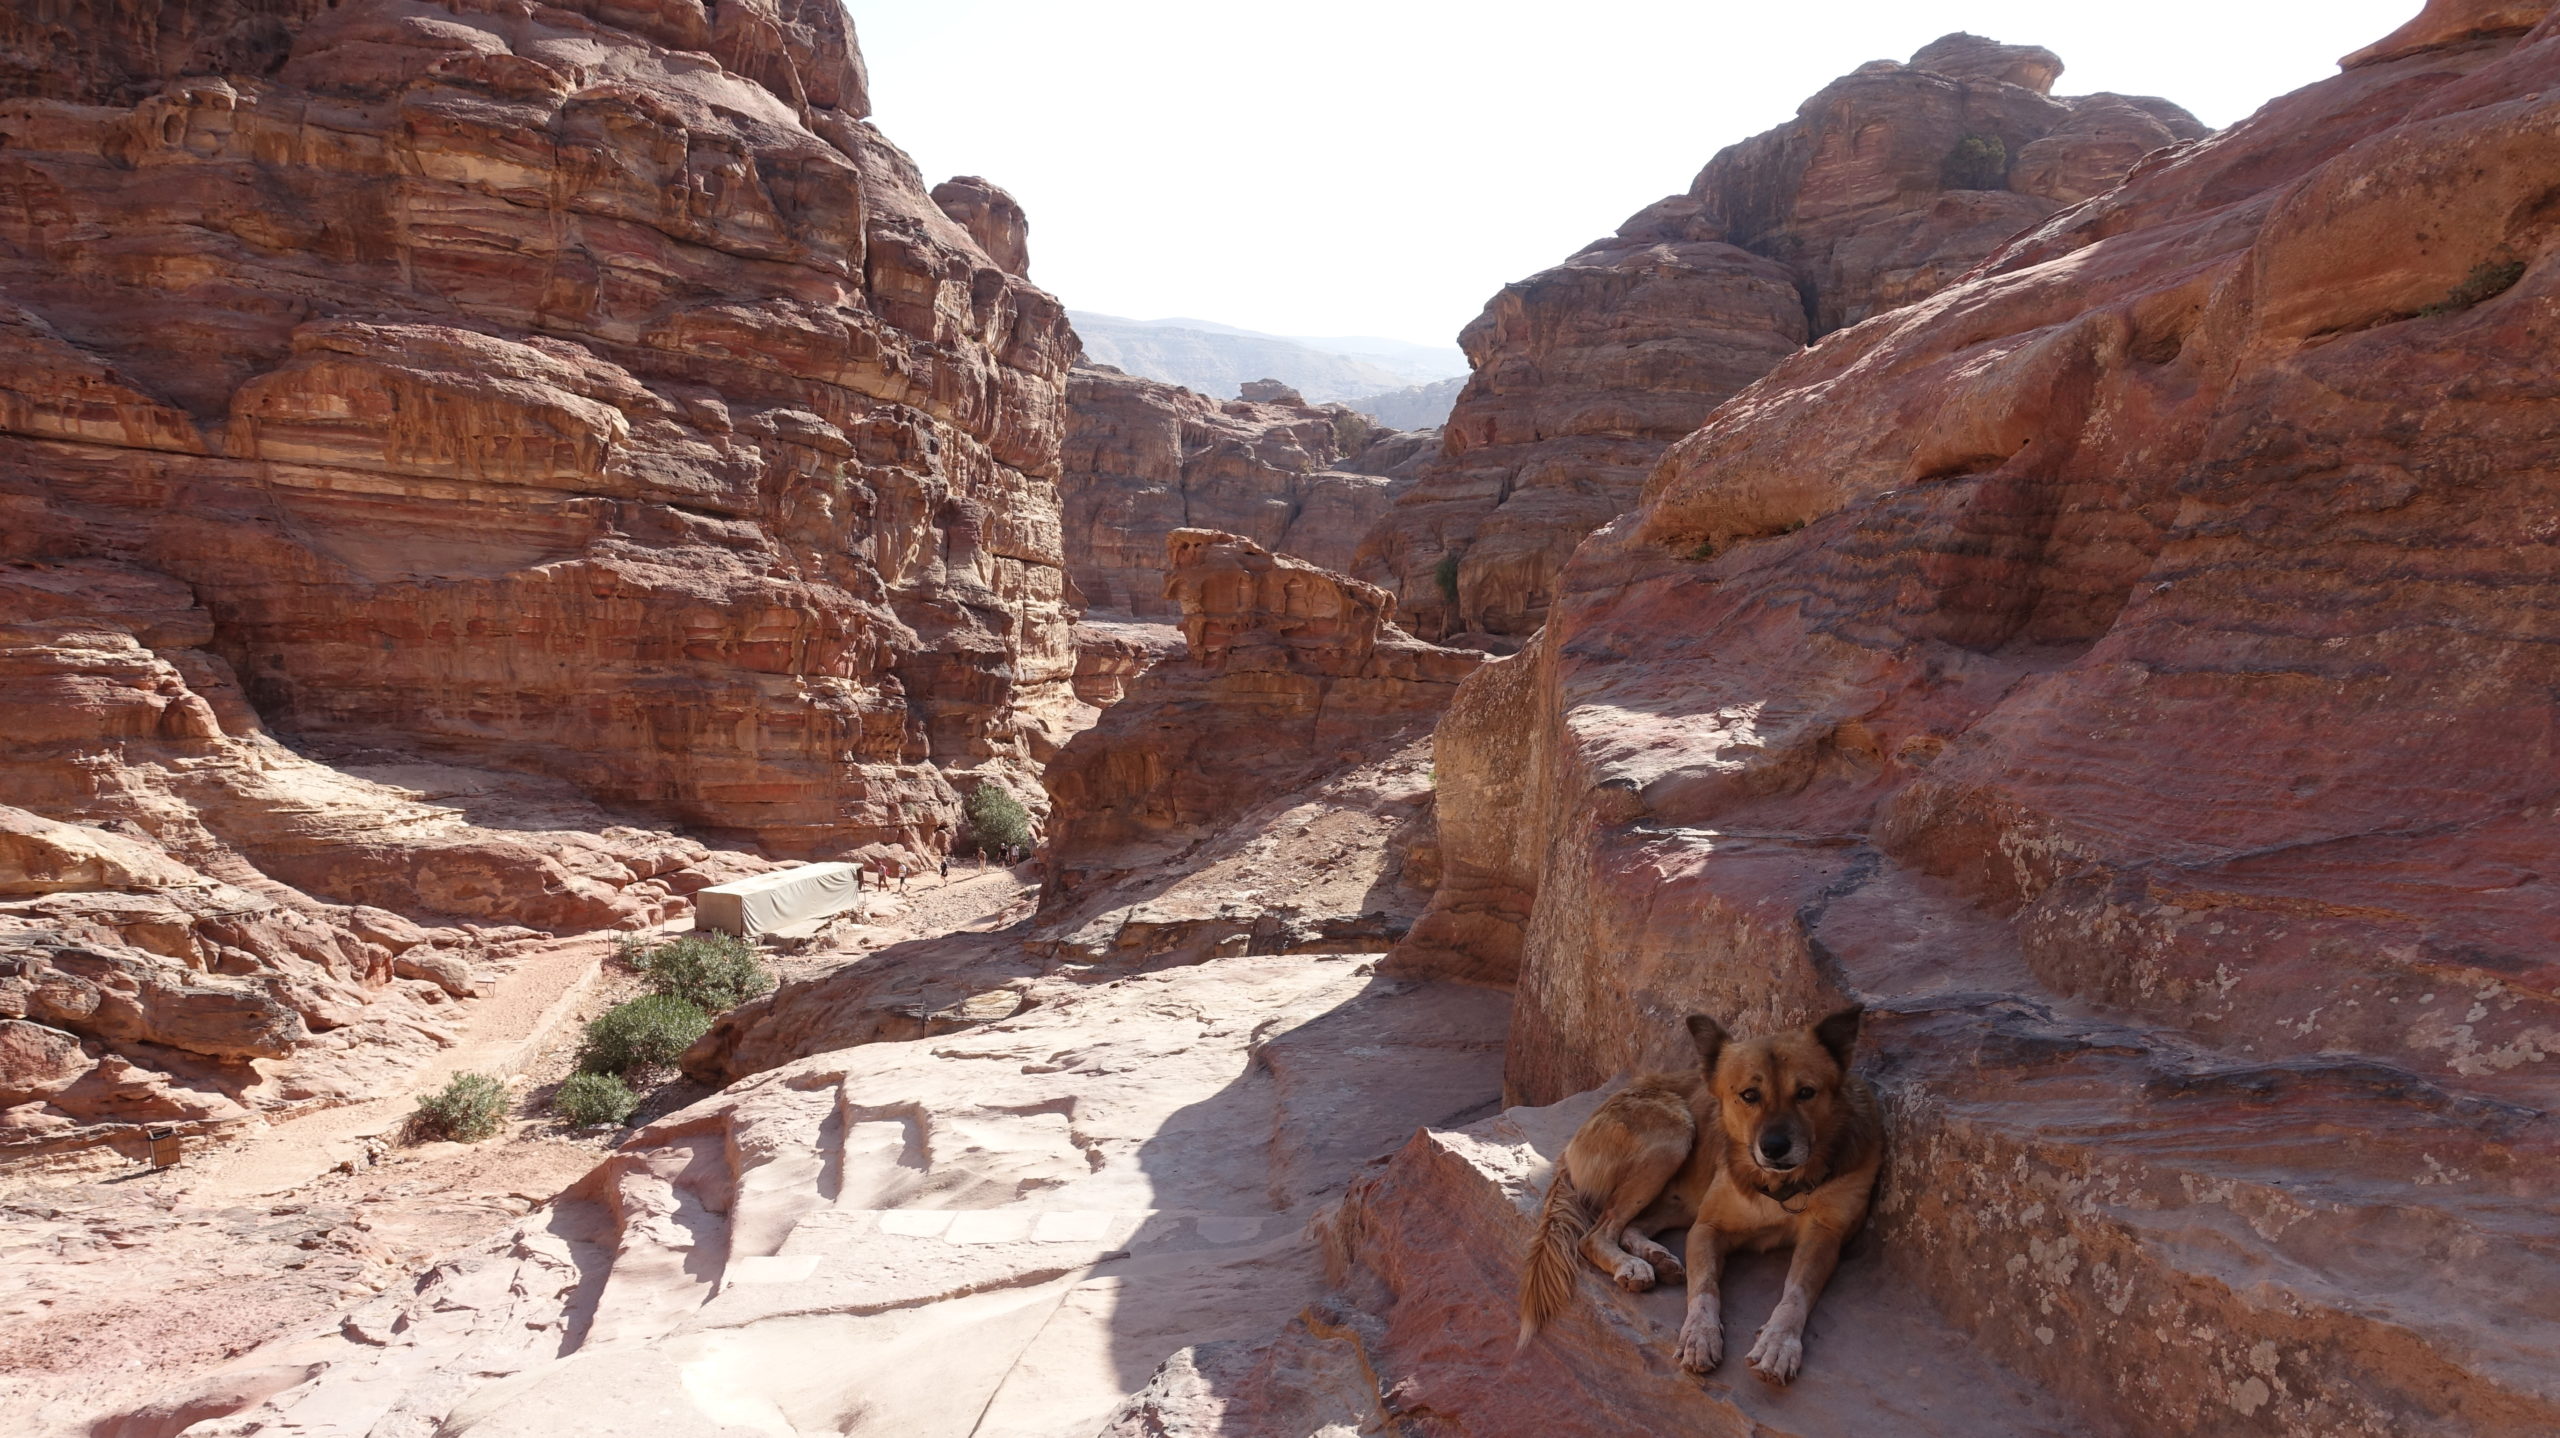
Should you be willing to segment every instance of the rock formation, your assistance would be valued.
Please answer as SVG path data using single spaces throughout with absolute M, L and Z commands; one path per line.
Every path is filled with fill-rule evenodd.
M 1324 1268 L 1307 1223 L 1368 1162 L 1423 1126 L 1465 1122 L 1485 1110 L 1496 1091 L 1504 998 L 1490 989 L 1380 982 L 1362 958 L 1244 958 L 1097 983 L 1054 978 L 1029 987 L 1017 1019 L 921 1041 L 876 1043 L 785 1063 L 641 1131 L 584 1181 L 504 1235 L 341 1317 L 216 1370 L 134 1418 L 181 1412 L 224 1432 L 553 1434 L 723 1431 L 914 1435 L 1094 1433 L 1171 1353 L 1198 1342 L 1249 1343 L 1324 1296 Z
M 1542 638 L 1470 679 L 1439 739 L 1445 914 L 1419 928 L 1398 963 L 1519 980 L 1506 1080 L 1516 1099 L 1545 1103 L 1674 1053 L 1682 1013 L 1770 1025 L 1862 998 L 1897 1144 L 1875 1241 L 1897 1284 L 1916 1285 L 1979 1346 L 2113 1432 L 2526 1434 L 2560 1427 L 2560 1318 L 2525 1295 L 2560 1291 L 2548 1195 L 2560 1186 L 2560 969 L 2550 881 L 2560 570 L 2547 534 L 2560 501 L 2560 230 L 2550 196 L 2560 125 L 2560 19 L 2444 0 L 2400 37 L 2207 142 L 2146 159 L 2124 184 L 2008 244 L 1973 277 L 1788 360 L 1668 453 L 1638 505 L 1576 553 Z M 1810 1362 L 1856 1365 L 1877 1337 L 1842 1309 Z M 1444 1322 L 1452 1300 L 1424 1283 L 1381 1314 L 1393 1325 Z M 1499 1343 L 1498 1314 L 1447 1343 Z M 1466 1377 L 1434 1371 L 1424 1401 Z
M 12 98 L 0 112 L 0 174 L 21 203 L 0 220 L 0 506 L 12 560 L 124 560 L 188 587 L 257 711 L 284 731 L 390 737 L 471 763 L 561 776 L 595 797 L 802 855 L 929 841 L 954 804 L 942 770 L 1035 762 L 1072 673 L 1052 492 L 1072 336 L 1056 303 L 1019 278 L 1020 212 L 983 181 L 946 185 L 959 219 L 936 207 L 908 162 L 869 126 L 854 42 L 837 7 L 800 0 L 513 8 L 368 0 L 186 8 L 92 0 L 13 11 L 0 30 Z
M 531 929 L 585 929 L 655 922 L 683 909 L 687 895 L 753 863 L 656 828 L 631 826 L 553 781 L 420 762 L 413 755 L 347 749 L 332 766 L 286 748 L 264 730 L 225 660 L 208 650 L 217 625 L 186 586 L 162 573 L 93 559 L 0 565 L 0 972 L 0 1160 L 133 1137 L 132 1124 L 152 1122 L 216 1133 L 257 1113 L 350 1094 L 394 1075 L 446 1042 L 448 1007 Z
M 1184 388 L 1098 366 L 1081 366 L 1070 377 L 1061 494 L 1067 570 L 1090 608 L 1123 617 L 1168 618 L 1177 611 L 1164 590 L 1164 544 L 1172 530 L 1188 527 L 1223 529 L 1324 568 L 1346 569 L 1361 538 L 1385 514 L 1423 443 L 1418 437 L 1385 430 L 1344 405 L 1310 406 L 1295 390 L 1271 381 L 1247 382 L 1239 399 L 1221 402 Z
M 1054 486 L 1073 338 L 1058 304 L 1025 282 L 1022 213 L 994 186 L 963 178 L 928 196 L 912 165 L 867 123 L 862 64 L 840 7 L 808 0 L 525 6 L 368 0 L 68 1 L 0 13 L 0 411 L 0 806 L 0 1106 L 0 1144 L 68 1142 L 137 1120 L 227 1121 L 390 1077 L 441 1041 L 432 1013 L 523 935 L 656 921 L 742 862 L 666 825 L 788 856 L 932 844 L 955 820 L 954 769 L 1028 780 L 1077 710 Z
M 2048 93 L 2062 66 L 2052 52 L 1953 34 L 1919 50 L 1908 65 L 1875 61 L 1817 93 L 1789 123 L 1718 153 L 1686 192 L 1660 201 L 1562 265 L 1504 289 L 1460 336 L 1475 370 L 1445 425 L 1444 451 L 1363 543 L 1353 573 L 1394 588 L 1417 634 L 1525 636 L 1544 622 L 1558 573 L 1580 538 L 1629 506 L 1662 451 L 1811 339 L 1938 291 L 2020 231 L 2112 185 L 2146 152 L 2203 136 L 2203 127 L 2167 101 L 2104 94 L 2060 99 Z
M 1148 668 L 1096 725 L 1071 739 L 1044 776 L 1052 804 L 1043 905 L 1052 908 L 1079 891 L 1135 872 L 1178 865 L 1208 836 L 1247 809 L 1403 747 L 1426 732 L 1481 656 L 1418 642 L 1393 625 L 1395 600 L 1383 591 L 1265 549 L 1247 538 L 1211 530 L 1175 529 L 1166 542 L 1167 592 L 1178 606 L 1187 656 Z

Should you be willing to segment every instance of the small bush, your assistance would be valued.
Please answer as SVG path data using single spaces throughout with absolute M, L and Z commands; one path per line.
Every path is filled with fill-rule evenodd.
M 500 1132 L 506 1111 L 506 1092 L 503 1083 L 494 1076 L 467 1072 L 454 1075 L 443 1089 L 420 1100 L 411 1120 L 413 1134 L 423 1139 L 448 1139 L 463 1142 L 480 1142 Z
M 575 1125 L 582 1127 L 623 1123 L 638 1106 L 639 1099 L 621 1079 L 609 1074 L 580 1072 L 571 1076 L 559 1086 L 551 1101 L 551 1108 Z
M 637 946 L 623 954 L 626 961 L 645 976 L 654 994 L 682 999 L 709 1013 L 718 1014 L 774 987 L 776 978 L 760 963 L 755 946 L 743 938 L 723 933 L 696 933 L 651 946 Z
M 1438 561 L 1434 573 L 1436 583 L 1445 601 L 1454 606 L 1458 603 L 1459 593 L 1460 556 L 1455 552 L 1446 552 Z
M 2467 310 L 2511 288 L 2522 279 L 2527 267 L 2521 260 L 2488 261 L 2474 267 L 2463 282 L 2452 290 L 2443 301 L 2423 308 L 2418 313 L 2424 317 L 2433 317 Z
M 1942 184 L 1950 190 L 1996 190 L 2005 188 L 2007 183 L 2008 159 L 2004 142 L 1996 136 L 1967 136 L 1950 151 L 1942 164 Z
M 654 994 L 620 1004 L 588 1024 L 577 1064 L 582 1072 L 630 1077 L 645 1070 L 672 1066 L 684 1050 L 710 1027 L 710 1017 L 697 1005 L 672 995 Z
M 1007 847 L 1029 848 L 1032 838 L 1029 814 L 1010 792 L 994 782 L 982 782 L 968 797 L 964 806 L 971 844 L 981 853 L 994 854 Z

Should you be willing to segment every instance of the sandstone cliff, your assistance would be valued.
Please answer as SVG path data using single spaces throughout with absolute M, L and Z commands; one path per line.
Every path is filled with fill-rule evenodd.
M 1241 398 L 1221 402 L 1191 390 L 1097 366 L 1083 366 L 1071 375 L 1061 479 L 1067 570 L 1089 607 L 1121 616 L 1169 618 L 1178 611 L 1164 590 L 1166 537 L 1177 528 L 1223 529 L 1324 568 L 1347 569 L 1360 539 L 1388 511 L 1420 446 L 1419 437 L 1385 430 L 1343 405 L 1312 406 L 1288 387 L 1249 381 Z
M 566 777 L 592 795 L 799 854 L 928 840 L 951 806 L 941 769 L 1033 761 L 1071 668 L 1052 490 L 1071 337 L 1057 304 L 1019 279 L 1018 211 L 980 181 L 950 187 L 960 220 L 936 207 L 908 162 L 867 124 L 854 42 L 836 6 L 798 3 L 516 9 L 390 2 L 164 9 L 101 0 L 12 12 L 0 40 L 18 66 L 0 126 L 13 205 L 0 225 L 0 319 L 16 338 L 0 371 L 0 490 L 12 559 L 129 561 L 188 586 L 213 620 L 210 642 L 265 719 L 289 731 L 386 734 L 475 762 Z
M 1363 543 L 1353 573 L 1394 589 L 1417 634 L 1525 636 L 1545 621 L 1558 573 L 1580 538 L 1629 506 L 1662 450 L 1810 340 L 1942 289 L 2019 231 L 2115 183 L 2145 152 L 2201 137 L 2203 127 L 2167 101 L 2110 95 L 2058 98 L 2049 93 L 2062 64 L 2051 52 L 1953 34 L 1919 50 L 1908 64 L 1874 61 L 1807 100 L 1793 121 L 1717 154 L 1685 194 L 1665 198 L 1562 265 L 1504 289 L 1460 336 L 1474 370 L 1445 427 L 1444 451 Z
M 70 0 L 0 13 L 0 806 L 46 855 L 38 877 L 2 883 L 0 1015 L 56 1034 L 0 1062 L 0 1110 L 39 1138 L 118 1118 L 221 1118 L 346 1090 L 349 1076 L 296 1077 L 293 1055 L 328 1048 L 378 1079 L 434 1040 L 423 1006 L 463 992 L 510 936 L 662 919 L 725 864 L 668 825 L 789 856 L 932 844 L 955 820 L 954 768 L 1030 778 L 1076 707 L 1054 485 L 1073 337 L 1056 302 L 1027 283 L 1021 210 L 983 180 L 952 181 L 937 200 L 867 120 L 861 59 L 839 7 L 807 0 L 537 6 L 349 0 L 187 4 Z
M 2548 536 L 2560 499 L 2560 235 L 2551 200 L 2560 109 L 2560 19 L 2446 0 L 2393 40 L 2210 141 L 2147 158 L 2124 184 L 2007 245 L 1974 277 L 1783 363 L 1667 454 L 1636 507 L 1575 555 L 1542 638 L 1470 679 L 1439 739 L 1446 884 L 1401 963 L 1518 980 L 1508 1087 L 1544 1103 L 1673 1053 L 1683 1012 L 1757 1027 L 1865 1000 L 1897 1142 L 1876 1243 L 1899 1283 L 1916 1284 L 1980 1344 L 2114 1432 L 2527 1434 L 2560 1426 L 2560 1337 L 2548 1196 L 2560 1182 L 2560 966 L 2551 873 L 2560 568 Z M 1380 1368 L 1462 1432 L 1506 1432 L 1554 1369 L 1430 1362 L 1419 1322 L 1452 1299 L 1392 1267 L 1412 1250 L 1369 1224 L 1413 1337 Z M 1857 1364 L 1870 1339 L 1844 1311 L 1815 1362 Z
M 1178 867 L 1204 838 L 1249 808 L 1406 746 L 1427 732 L 1481 656 L 1421 643 L 1394 626 L 1394 599 L 1378 589 L 1267 550 L 1244 537 L 1210 530 L 1177 528 L 1166 540 L 1167 593 L 1177 606 L 1187 654 L 1155 664 L 1129 683 L 1122 699 L 1063 749 L 1044 776 L 1052 800 L 1043 906 L 1054 907 L 1082 889 L 1142 870 Z

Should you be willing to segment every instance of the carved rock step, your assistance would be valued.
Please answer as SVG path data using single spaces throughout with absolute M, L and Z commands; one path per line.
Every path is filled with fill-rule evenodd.
M 1726 1360 L 1708 1376 L 1684 1374 L 1673 1359 L 1684 1304 L 1678 1284 L 1630 1296 L 1586 1268 L 1573 1303 L 1525 1352 L 1513 1355 L 1519 1256 L 1529 1239 L 1555 1156 L 1601 1096 L 1587 1093 L 1546 1108 L 1517 1108 L 1465 1130 L 1421 1133 L 1321 1221 L 1338 1285 L 1369 1312 L 1311 1310 L 1284 1336 L 1251 1354 L 1195 1352 L 1175 1360 L 1107 1432 L 1298 1438 L 1298 1421 L 1332 1401 L 1339 1422 L 1442 1437 L 1568 1433 L 1689 1433 L 1727 1435 L 2062 1435 L 2081 1431 L 2064 1407 L 1975 1350 L 1861 1240 L 1814 1314 L 1804 1375 L 1784 1389 L 1760 1381 L 1743 1363 L 1754 1331 L 1776 1301 L 1784 1257 L 1737 1258 L 1726 1274 Z M 1347 1352 L 1376 1377 L 1374 1408 L 1360 1413 L 1341 1380 Z M 1226 1371 L 1226 1382 L 1203 1384 L 1194 1374 Z
M 2393 1068 L 2350 1056 L 2241 1065 L 2163 1036 L 2063 1016 L 2032 999 L 1945 997 L 1873 1023 L 1896 1115 L 1893 1177 L 1878 1219 L 1882 1246 L 1990 1350 L 2128 1430 L 2328 1435 L 2428 1431 L 2523 1435 L 2560 1431 L 2560 1265 L 2548 1200 L 2559 1171 L 2552 1120 L 2534 1109 L 2449 1092 Z

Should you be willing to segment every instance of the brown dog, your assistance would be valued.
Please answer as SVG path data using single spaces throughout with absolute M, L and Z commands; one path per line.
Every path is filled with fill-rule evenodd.
M 1791 1246 L 1794 1252 L 1782 1297 L 1747 1358 L 1761 1377 L 1785 1384 L 1801 1366 L 1803 1328 L 1845 1245 L 1865 1218 L 1883 1156 L 1883 1126 L 1870 1090 L 1847 1070 L 1863 1012 L 1853 1006 L 1804 1029 L 1736 1043 L 1704 1015 L 1687 1020 L 1701 1059 L 1697 1073 L 1643 1075 L 1604 1103 L 1569 1142 L 1548 1193 L 1523 1271 L 1520 1345 L 1571 1299 L 1573 1251 L 1634 1292 L 1686 1273 L 1689 1301 L 1679 1341 L 1678 1361 L 1693 1373 L 1714 1369 L 1723 1357 L 1719 1275 L 1726 1254 Z M 1684 1225 L 1689 1228 L 1685 1265 L 1649 1237 Z

